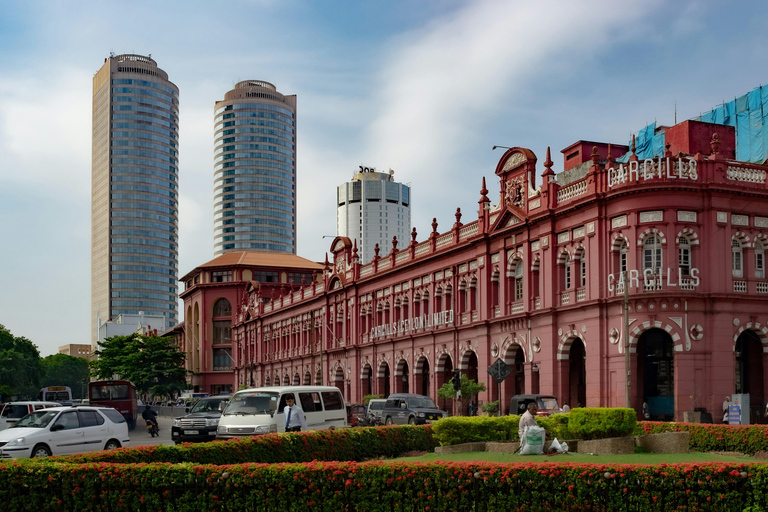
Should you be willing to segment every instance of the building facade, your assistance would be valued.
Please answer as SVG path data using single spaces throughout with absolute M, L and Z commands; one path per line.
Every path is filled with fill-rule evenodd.
M 330 383 L 340 387 L 347 401 L 358 402 L 364 395 L 409 391 L 434 397 L 455 368 L 488 386 L 480 401 L 499 400 L 505 413 L 514 394 L 529 392 L 551 393 L 570 406 L 619 407 L 628 403 L 639 412 L 647 400 L 654 418 L 682 420 L 684 412 L 704 408 L 718 418 L 725 396 L 750 394 L 753 420 L 764 421 L 768 332 L 765 248 L 768 238 L 768 166 L 734 160 L 734 130 L 728 127 L 688 121 L 666 129 L 667 152 L 661 158 L 640 160 L 631 152 L 627 163 L 616 163 L 611 145 L 581 141 L 563 152 L 568 167 L 556 176 L 548 150 L 542 173 L 535 154 L 526 148 L 512 148 L 503 155 L 494 171 L 499 180 L 499 201 L 492 205 L 484 179 L 471 221 L 457 208 L 454 223 L 441 232 L 435 219 L 430 234 L 363 265 L 352 240 L 338 236 L 331 245 L 332 260 L 325 263 L 321 280 L 281 295 L 265 297 L 259 287 L 246 287 L 243 297 L 231 299 L 232 389 L 247 385 Z M 493 382 L 487 370 L 500 359 L 512 372 L 500 383 Z M 454 405 L 438 400 L 449 411 Z
M 167 334 L 174 337 L 175 343 L 186 356 L 187 368 L 192 374 L 190 389 L 200 392 L 217 393 L 236 390 L 232 361 L 236 356 L 240 361 L 251 360 L 239 352 L 240 347 L 233 345 L 231 333 L 237 310 L 246 298 L 248 290 L 257 290 L 262 301 L 269 301 L 311 284 L 323 270 L 323 265 L 293 255 L 239 251 L 226 253 L 196 268 L 181 279 L 186 289 L 181 294 L 185 310 L 185 321 Z
M 161 331 L 177 323 L 178 233 L 178 174 L 179 90 L 168 80 L 168 76 L 149 56 L 127 55 L 110 55 L 93 79 L 92 200 L 92 290 L 91 309 L 92 343 L 96 342 L 100 325 L 122 314 L 137 315 L 140 311 L 165 317 L 164 325 L 156 327 Z
M 234 89 L 226 93 L 224 100 L 215 102 L 214 123 L 214 255 L 234 251 L 278 252 L 296 254 L 296 96 L 280 94 L 274 85 L 263 81 L 249 80 L 237 83 Z
M 86 345 L 80 344 L 68 344 L 68 345 L 59 346 L 58 353 L 68 355 L 73 357 L 77 357 L 85 359 L 89 361 L 95 359 L 93 352 L 93 348 L 90 344 Z
M 351 181 L 337 187 L 337 235 L 348 238 L 357 243 L 361 264 L 369 263 L 376 254 L 377 244 L 380 254 L 388 252 L 395 238 L 401 248 L 407 244 L 411 224 L 410 205 L 410 186 L 394 181 L 394 171 L 384 172 L 377 172 L 375 168 L 366 167 L 361 165 Z

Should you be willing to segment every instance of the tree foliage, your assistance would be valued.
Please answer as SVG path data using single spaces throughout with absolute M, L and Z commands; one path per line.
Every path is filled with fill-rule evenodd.
M 14 397 L 31 399 L 36 397 L 40 388 L 39 384 L 42 372 L 39 349 L 31 341 L 23 337 L 16 337 L 4 326 L 0 323 L 0 394 L 4 400 Z
M 131 381 L 140 393 L 146 393 L 156 396 L 169 396 L 186 388 L 185 354 L 172 344 L 170 337 L 144 336 L 137 333 L 126 336 L 115 336 L 98 343 L 99 348 L 95 353 L 99 359 L 90 362 L 91 373 L 95 378 L 102 379 L 118 378 Z
M 486 391 L 486 387 L 484 383 L 474 381 L 473 379 L 469 379 L 465 374 L 461 374 L 461 410 L 465 410 L 469 403 L 469 401 L 482 392 Z M 442 385 L 438 390 L 438 398 L 445 399 L 452 399 L 456 398 L 456 391 L 451 381 L 449 380 Z
M 53 354 L 42 359 L 42 376 L 39 387 L 43 387 L 59 385 L 68 386 L 71 388 L 73 397 L 75 399 L 87 398 L 87 386 L 89 379 L 89 368 L 88 361 L 82 358 L 72 356 L 64 354 Z

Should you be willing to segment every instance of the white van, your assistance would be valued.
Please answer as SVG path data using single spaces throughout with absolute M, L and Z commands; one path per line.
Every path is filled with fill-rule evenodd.
M 223 411 L 217 429 L 217 439 L 226 439 L 285 431 L 284 410 L 287 396 L 293 397 L 295 401 L 303 410 L 309 431 L 347 427 L 346 410 L 342 394 L 338 388 L 330 386 L 276 386 L 241 390 L 234 394 Z
M 60 406 L 61 404 L 56 402 L 34 401 L 19 401 L 0 404 L 0 431 L 14 425 L 17 420 L 31 413 L 41 409 Z

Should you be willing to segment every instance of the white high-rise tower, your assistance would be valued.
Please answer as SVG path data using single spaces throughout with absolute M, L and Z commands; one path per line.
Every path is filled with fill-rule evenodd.
M 380 248 L 379 255 L 383 257 L 391 251 L 393 237 L 397 237 L 399 250 L 404 249 L 410 242 L 409 234 L 411 225 L 410 204 L 410 186 L 393 181 L 394 171 L 377 172 L 375 168 L 360 166 L 350 182 L 346 182 L 337 188 L 337 236 L 344 236 L 356 241 L 361 264 L 369 263 L 374 258 L 374 248 L 377 243 Z

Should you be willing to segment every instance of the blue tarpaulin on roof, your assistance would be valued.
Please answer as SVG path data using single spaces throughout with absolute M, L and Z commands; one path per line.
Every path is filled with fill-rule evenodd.
M 768 85 L 755 88 L 755 89 L 729 102 L 726 102 L 712 110 L 692 119 L 698 121 L 720 124 L 735 127 L 736 133 L 736 160 L 763 163 L 768 157 Z M 663 155 L 665 142 L 664 134 L 654 135 L 656 123 L 652 123 L 639 131 L 636 138 L 637 156 L 641 159 L 650 158 Z M 628 153 L 616 160 L 619 162 L 627 162 L 631 153 Z

